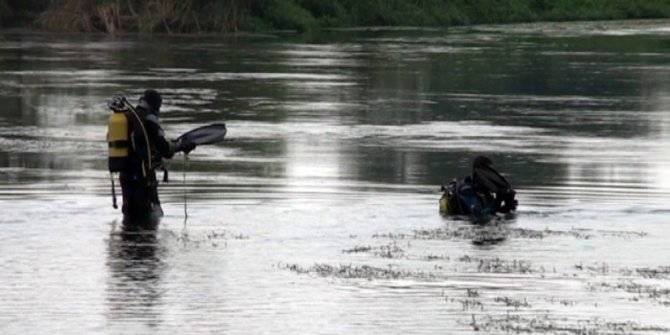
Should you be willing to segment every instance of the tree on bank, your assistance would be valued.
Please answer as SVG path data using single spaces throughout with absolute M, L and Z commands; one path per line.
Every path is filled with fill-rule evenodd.
M 0 0 L 0 26 L 6 27 L 9 26 L 27 26 L 32 25 L 36 18 L 48 8 L 49 2 L 48 0 Z
M 664 18 L 670 17 L 670 0 L 0 0 L 0 25 L 4 27 L 30 27 L 57 31 L 171 33 L 191 33 L 282 30 L 305 31 L 333 27 L 372 26 L 446 26 L 495 23 L 550 21 Z

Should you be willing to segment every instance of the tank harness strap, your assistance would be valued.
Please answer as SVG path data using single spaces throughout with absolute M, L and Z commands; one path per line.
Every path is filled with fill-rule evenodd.
M 130 141 L 128 140 L 116 140 L 118 141 L 114 141 L 108 142 L 108 147 L 111 148 L 126 148 L 130 147 Z
M 461 214 L 465 214 L 465 212 L 463 210 L 463 206 L 461 200 L 460 193 L 462 184 L 457 178 L 456 181 L 456 188 L 455 186 L 456 191 L 456 195 L 457 203 L 459 210 L 459 211 Z
M 123 103 L 129 108 L 130 112 L 133 116 L 139 125 L 141 129 L 145 141 L 147 153 L 147 161 L 142 163 L 142 169 L 143 177 L 148 181 L 148 171 L 152 166 L 152 158 L 150 144 L 147 132 L 145 128 L 141 118 L 135 108 L 123 97 Z
M 112 173 L 110 173 L 111 184 L 111 188 L 113 201 L 113 208 L 116 209 L 118 208 L 116 195 L 115 188 L 114 177 Z

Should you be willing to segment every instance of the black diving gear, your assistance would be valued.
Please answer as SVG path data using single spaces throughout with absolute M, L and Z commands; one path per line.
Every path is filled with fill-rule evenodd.
M 194 144 L 201 145 L 218 143 L 224 140 L 227 133 L 227 129 L 225 123 L 215 123 L 208 125 L 199 127 L 189 131 L 181 135 L 176 141 L 184 141 L 191 142 Z
M 494 215 L 497 213 L 506 214 L 514 212 L 517 208 L 518 202 L 515 198 L 516 192 L 508 181 L 496 170 L 492 167 L 492 163 L 489 158 L 482 156 L 477 156 L 473 163 L 472 175 L 466 177 L 461 180 L 455 179 L 446 186 L 442 186 L 443 195 L 440 201 L 440 211 L 446 214 L 457 215 L 469 215 L 478 217 L 490 215 Z
M 187 153 L 194 149 L 196 145 L 188 141 L 170 141 L 166 139 L 158 115 L 163 100 L 155 90 L 147 90 L 140 99 L 138 105 L 134 107 L 128 103 L 125 98 L 116 98 L 108 105 L 119 107 L 113 111 L 120 110 L 127 119 L 129 150 L 127 164 L 122 168 L 118 170 L 122 189 L 123 203 L 124 225 L 150 225 L 155 226 L 156 220 L 163 215 L 157 190 L 158 183 L 156 176 L 155 169 L 164 168 L 163 159 L 168 159 L 173 157 L 175 153 L 181 151 Z M 125 108 L 119 108 L 121 103 Z
M 477 156 L 473 163 L 473 184 L 486 195 L 490 198 L 493 194 L 494 205 L 495 211 L 501 213 L 509 213 L 517 209 L 518 202 L 515 198 L 516 193 L 510 183 L 496 170 L 492 167 L 493 163 L 489 158 L 482 156 Z

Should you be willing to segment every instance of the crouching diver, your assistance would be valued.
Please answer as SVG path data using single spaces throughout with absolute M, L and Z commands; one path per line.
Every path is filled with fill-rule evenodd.
M 159 93 L 154 90 L 146 90 L 140 99 L 138 105 L 134 107 L 123 97 L 116 97 L 108 105 L 113 112 L 109 120 L 108 138 L 109 150 L 109 169 L 111 173 L 118 172 L 121 185 L 123 202 L 122 209 L 124 216 L 123 225 L 129 228 L 154 228 L 163 213 L 157 191 L 158 182 L 156 178 L 155 169 L 162 168 L 164 172 L 163 179 L 167 182 L 167 171 L 164 166 L 163 159 L 170 159 L 177 151 L 187 154 L 194 149 L 196 145 L 188 140 L 180 141 L 170 141 L 166 139 L 159 120 L 159 116 L 162 99 Z M 112 190 L 114 197 L 114 207 L 117 208 L 114 190 L 114 178 L 112 175 Z
M 480 218 L 497 214 L 506 214 L 513 213 L 516 209 L 518 202 L 515 198 L 516 193 L 510 183 L 496 170 L 492 167 L 493 163 L 489 158 L 483 156 L 479 156 L 474 159 L 473 166 L 472 175 L 466 177 L 461 180 L 455 179 L 446 186 L 442 186 L 443 195 L 440 201 L 440 212 L 451 215 L 468 215 Z

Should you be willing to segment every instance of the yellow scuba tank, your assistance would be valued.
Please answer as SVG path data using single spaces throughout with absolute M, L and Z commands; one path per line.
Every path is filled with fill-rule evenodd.
M 113 112 L 108 119 L 108 130 L 107 134 L 108 150 L 108 168 L 110 172 L 111 188 L 113 200 L 113 207 L 117 208 L 116 196 L 114 182 L 114 173 L 119 172 L 129 171 L 131 167 L 131 130 L 130 117 L 134 117 L 142 131 L 148 149 L 149 143 L 146 131 L 142 125 L 140 117 L 123 96 L 116 96 L 107 105 Z M 151 157 L 149 152 L 146 162 L 143 159 L 142 166 L 142 171 L 145 179 L 147 175 L 147 166 L 151 166 Z
M 107 135 L 108 147 L 108 167 L 110 172 L 120 172 L 126 169 L 128 165 L 130 150 L 129 124 L 127 116 L 121 111 L 114 110 L 108 120 L 108 131 Z
M 442 195 L 442 196 L 439 200 L 439 210 L 440 212 L 445 214 L 449 213 L 449 208 L 448 199 L 446 193 Z
M 118 209 L 114 183 L 114 173 L 124 171 L 129 168 L 130 152 L 130 132 L 129 121 L 125 113 L 127 110 L 125 103 L 124 105 L 125 98 L 121 97 L 114 97 L 107 105 L 113 112 L 108 119 L 108 130 L 107 134 L 108 150 L 108 168 L 110 172 L 111 189 L 113 201 L 113 207 Z

